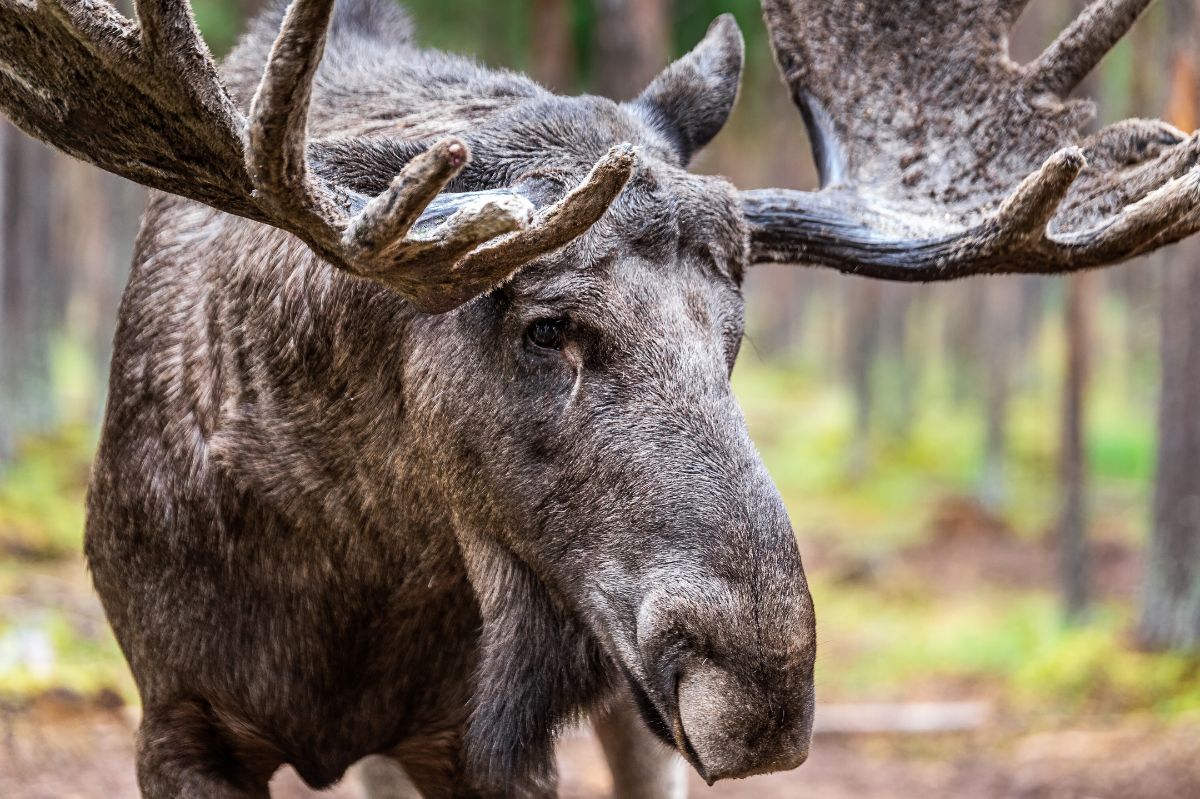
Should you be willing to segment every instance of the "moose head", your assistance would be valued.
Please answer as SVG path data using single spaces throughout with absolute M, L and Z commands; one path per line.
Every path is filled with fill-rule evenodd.
M 387 85 L 388 64 L 352 53 L 364 21 L 330 21 L 334 0 L 294 0 L 286 14 L 265 17 L 219 75 L 183 0 L 140 1 L 136 25 L 101 0 L 0 0 L 0 109 L 33 136 L 129 179 L 295 235 L 340 278 L 346 296 L 386 303 L 404 348 L 399 394 L 403 458 L 424 470 L 423 502 L 438 504 L 464 560 L 482 620 L 477 690 L 467 738 L 477 769 L 503 784 L 521 770 L 546 766 L 554 727 L 576 707 L 582 678 L 628 685 L 648 726 L 710 781 L 794 767 L 806 758 L 813 717 L 814 612 L 787 513 L 751 442 L 729 384 L 743 333 L 743 278 L 759 262 L 811 264 L 888 280 L 932 281 L 999 272 L 1060 272 L 1114 263 L 1180 239 L 1200 228 L 1200 141 L 1157 121 L 1126 121 L 1086 136 L 1092 106 L 1067 97 L 1150 1 L 1097 0 L 1033 63 L 1017 66 L 1007 55 L 1007 34 L 1024 0 L 763 1 L 776 59 L 810 134 L 823 188 L 739 191 L 724 180 L 688 173 L 688 161 L 720 131 L 737 97 L 744 45 L 731 16 L 716 20 L 705 39 L 630 102 L 557 97 L 518 76 L 466 75 L 454 91 L 403 84 L 370 100 L 403 109 L 366 117 L 356 86 Z M 400 445 L 365 424 L 338 428 L 370 449 Z M 381 359 L 394 342 L 387 331 L 362 342 L 363 362 Z M 346 301 L 337 313 L 363 313 L 363 301 Z M 339 58 L 320 63 L 329 38 Z M 422 101 L 438 113 L 413 115 Z

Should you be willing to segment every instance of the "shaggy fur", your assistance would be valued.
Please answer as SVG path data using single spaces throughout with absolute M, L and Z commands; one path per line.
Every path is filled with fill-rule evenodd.
M 686 159 L 716 133 L 733 103 L 741 66 L 741 38 L 728 18 L 633 104 L 553 96 L 527 79 L 410 45 L 404 17 L 387 0 L 349 0 L 340 4 L 314 92 L 313 136 L 377 136 L 379 144 L 321 165 L 368 192 L 383 185 L 421 146 L 453 132 L 468 140 L 475 157 L 454 188 L 479 191 L 538 181 L 551 196 L 575 184 L 613 144 L 638 145 L 639 167 L 621 198 L 590 233 L 497 290 L 446 315 L 426 316 L 384 287 L 334 270 L 289 234 L 176 197 L 156 194 L 147 211 L 116 338 L 107 415 L 90 491 L 86 549 L 97 589 L 138 683 L 146 714 L 139 736 L 139 780 L 146 797 L 263 797 L 272 771 L 287 762 L 313 787 L 329 786 L 357 759 L 379 752 L 398 758 L 426 797 L 552 795 L 552 742 L 559 727 L 627 684 L 653 729 L 711 779 L 795 765 L 806 753 L 812 711 L 813 613 L 797 549 L 783 506 L 750 441 L 728 381 L 741 338 L 747 237 L 736 194 L 724 181 L 687 174 Z M 245 105 L 280 17 L 275 10 L 256 22 L 224 69 L 234 98 Z M 528 335 L 537 320 L 558 320 L 564 333 L 561 349 L 540 348 Z M 705 716 L 678 707 L 683 695 L 696 696 Z

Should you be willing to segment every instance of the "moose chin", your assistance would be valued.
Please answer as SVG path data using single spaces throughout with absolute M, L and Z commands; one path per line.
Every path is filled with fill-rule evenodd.
M 80 158 L 153 188 L 116 334 L 107 412 L 89 491 L 86 550 L 95 583 L 145 707 L 138 739 L 138 781 L 145 797 L 265 798 L 272 773 L 290 763 L 312 787 L 327 787 L 368 754 L 395 758 L 424 797 L 554 796 L 556 732 L 591 713 L 619 776 L 672 791 L 675 752 L 708 782 L 794 768 L 808 757 L 814 714 L 815 615 L 799 552 L 783 503 L 751 440 L 729 384 L 744 329 L 743 281 L 751 265 L 771 262 L 825 266 L 874 278 L 928 281 L 1005 271 L 1060 272 L 1118 262 L 1196 231 L 1198 141 L 1158 121 L 1127 121 L 1085 137 L 1089 106 L 1066 97 L 1144 8 L 1148 0 L 1099 0 L 1032 65 L 1009 62 L 1005 35 L 1023 4 L 1012 0 L 763 0 L 775 55 L 808 128 L 824 188 L 740 191 L 723 179 L 689 173 L 687 164 L 721 129 L 736 102 L 743 60 L 743 38 L 729 15 L 631 102 L 554 95 L 525 77 L 412 45 L 407 17 L 387 0 L 297 0 L 265 12 L 219 68 L 198 35 L 186 0 L 141 0 L 134 23 L 100 0 L 0 0 L 0 109 L 26 131 Z

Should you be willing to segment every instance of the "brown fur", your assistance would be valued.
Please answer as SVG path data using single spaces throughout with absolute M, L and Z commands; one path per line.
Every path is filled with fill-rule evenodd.
M 388 288 L 334 270 L 287 233 L 162 194 L 148 208 L 117 332 L 107 416 L 90 492 L 87 551 L 98 591 L 137 680 L 145 710 L 138 771 L 145 796 L 261 796 L 272 769 L 288 762 L 313 786 L 329 785 L 362 756 L 382 752 L 399 758 L 426 796 L 543 795 L 553 792 L 552 737 L 563 724 L 628 683 L 653 729 L 712 778 L 802 759 L 811 722 L 813 615 L 796 547 L 783 507 L 745 431 L 728 383 L 741 338 L 747 239 L 735 190 L 722 181 L 687 174 L 683 163 L 719 129 L 736 93 L 742 43 L 728 20 L 635 104 L 552 96 L 526 79 L 406 45 L 390 5 L 362 0 L 341 6 L 314 93 L 313 134 L 374 133 L 431 139 L 455 132 L 468 140 L 475 158 L 453 187 L 471 192 L 524 184 L 553 197 L 572 185 L 612 146 L 628 140 L 640 148 L 639 168 L 622 197 L 591 232 L 495 291 L 447 315 L 425 316 Z M 677 686 L 702 664 L 717 664 L 738 689 L 714 703 L 730 717 L 689 733 L 710 744 L 728 731 L 736 762 L 694 748 L 678 725 Z M 231 90 L 244 103 L 278 14 L 257 23 L 226 69 Z M 414 150 L 385 147 L 323 167 L 365 184 L 387 180 Z M 538 319 L 562 320 L 561 350 L 531 344 L 529 331 Z

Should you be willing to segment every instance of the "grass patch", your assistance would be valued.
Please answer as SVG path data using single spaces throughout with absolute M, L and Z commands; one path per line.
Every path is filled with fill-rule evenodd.
M 13 462 L 0 468 L 0 553 L 27 559 L 51 559 L 77 554 L 80 549 L 84 520 L 84 503 L 96 436 L 88 426 L 67 426 L 53 434 L 26 439 Z
M 811 582 L 819 620 L 818 692 L 825 700 L 854 701 L 911 698 L 925 693 L 993 696 L 1025 713 L 1065 715 L 1140 712 L 1170 715 L 1200 710 L 1200 658 L 1178 654 L 1141 652 L 1131 645 L 1127 631 L 1131 622 L 1129 608 L 1109 605 L 1099 608 L 1086 625 L 1074 626 L 1064 624 L 1056 597 L 1029 591 L 1017 594 L 987 588 L 948 600 L 921 594 L 908 595 L 830 583 L 818 577 Z
M 90 696 L 102 690 L 114 690 L 128 701 L 136 701 L 137 694 L 126 663 L 106 624 L 90 619 L 74 618 L 57 609 L 39 608 L 10 618 L 0 617 L 0 694 L 15 697 L 30 696 L 53 689 L 67 689 Z

